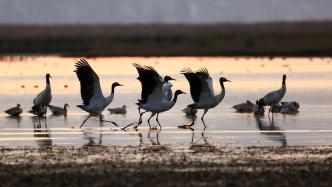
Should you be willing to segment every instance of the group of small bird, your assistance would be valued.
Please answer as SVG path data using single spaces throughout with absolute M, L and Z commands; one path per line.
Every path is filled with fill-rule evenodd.
M 145 113 L 150 112 L 151 114 L 147 121 L 150 128 L 156 128 L 150 125 L 150 119 L 156 115 L 156 121 L 161 129 L 161 125 L 158 118 L 160 113 L 170 110 L 176 103 L 179 95 L 187 93 L 181 90 L 177 90 L 173 93 L 171 81 L 176 81 L 171 77 L 167 75 L 163 77 L 151 66 L 144 66 L 136 63 L 132 65 L 135 67 L 138 73 L 138 79 L 141 84 L 141 95 L 136 104 L 138 106 L 139 118 L 138 122 L 135 124 L 135 128 L 142 124 L 142 118 Z M 192 118 L 191 123 L 184 125 L 178 127 L 183 128 L 191 128 L 195 123 L 194 117 L 198 109 L 204 110 L 201 119 L 205 127 L 204 117 L 209 110 L 215 107 L 222 101 L 225 96 L 225 82 L 232 82 L 224 77 L 219 77 L 219 82 L 221 90 L 218 95 L 214 91 L 212 78 L 206 68 L 202 68 L 196 71 L 186 68 L 179 72 L 184 75 L 188 82 L 190 87 L 190 92 L 193 102 L 183 110 L 186 114 Z M 104 120 L 101 114 L 109 104 L 113 101 L 115 93 L 115 88 L 123 85 L 117 82 L 112 83 L 111 93 L 105 97 L 101 88 L 98 74 L 96 73 L 85 59 L 80 59 L 75 65 L 75 72 L 80 83 L 80 91 L 82 104 L 77 106 L 89 114 L 79 127 L 82 127 L 90 117 L 95 116 L 99 117 L 101 121 L 108 122 L 118 126 L 117 122 Z M 248 101 L 233 107 L 239 112 L 253 112 L 257 114 L 264 112 L 264 106 L 270 106 L 269 114 L 275 112 L 278 108 L 281 113 L 286 110 L 292 108 L 298 109 L 299 105 L 296 101 L 287 103 L 283 102 L 279 104 L 286 92 L 286 75 L 283 75 L 281 88 L 271 92 L 256 101 L 256 105 Z M 30 112 L 38 116 L 44 116 L 47 112 L 47 107 L 55 115 L 67 115 L 67 111 L 68 103 L 64 104 L 64 108 L 51 105 L 52 97 L 51 85 L 50 80 L 51 76 L 48 72 L 46 75 L 46 87 L 33 100 L 33 105 Z M 4 112 L 12 116 L 19 116 L 23 111 L 18 103 L 17 106 L 9 109 Z M 126 113 L 126 105 L 123 105 L 121 108 L 107 109 L 112 113 Z

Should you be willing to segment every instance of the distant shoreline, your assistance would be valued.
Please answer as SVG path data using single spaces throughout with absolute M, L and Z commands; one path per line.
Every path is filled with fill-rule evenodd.
M 332 56 L 332 21 L 311 21 L 306 22 L 281 22 L 241 24 L 228 23 L 212 24 L 143 24 L 121 25 L 0 25 L 0 56 L 17 55 L 55 55 L 71 57 L 84 56 L 88 57 L 103 56 L 218 56 L 261 56 L 272 57 L 276 56 L 295 57 L 317 56 L 326 57 Z

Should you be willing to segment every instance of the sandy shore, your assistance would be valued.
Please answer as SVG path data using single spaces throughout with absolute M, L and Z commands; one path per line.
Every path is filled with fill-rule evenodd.
M 124 146 L 108 146 L 93 145 L 80 148 L 56 147 L 41 149 L 25 147 L 21 148 L 0 148 L 0 186 L 107 186 L 152 186 L 156 185 L 163 186 L 279 186 L 331 186 L 332 180 L 332 147 L 289 147 L 285 148 L 269 147 L 259 148 L 255 147 L 247 148 L 239 148 L 218 146 L 200 145 L 158 146 L 144 146 L 140 147 Z

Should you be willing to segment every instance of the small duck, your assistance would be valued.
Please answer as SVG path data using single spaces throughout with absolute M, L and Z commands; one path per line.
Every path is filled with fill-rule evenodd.
M 237 111 L 235 112 L 244 113 L 248 113 L 253 112 L 254 108 L 255 105 L 250 101 L 248 99 L 245 103 L 241 103 L 233 106 L 232 108 L 233 108 Z
M 300 106 L 299 103 L 298 103 L 294 101 L 290 102 L 281 102 L 281 106 L 283 107 L 280 112 L 280 113 L 285 114 L 295 114 L 299 112 L 298 110 Z
M 50 110 L 54 116 L 58 116 L 62 115 L 67 116 L 67 107 L 68 107 L 70 106 L 66 103 L 65 103 L 63 108 L 58 106 L 50 105 L 48 105 L 48 106 Z
M 127 112 L 127 108 L 126 110 L 127 106 L 125 105 L 121 106 L 123 107 L 113 108 L 108 108 L 107 110 L 112 114 L 126 114 Z
M 283 108 L 283 106 L 278 103 L 279 104 L 277 104 L 273 106 L 272 107 L 271 112 L 276 113 L 280 113 L 280 112 Z
M 16 107 L 13 107 L 5 111 L 4 112 L 9 115 L 13 117 L 17 117 L 21 115 L 20 114 L 24 111 L 19 107 L 22 105 L 18 104 L 17 105 Z
M 187 107 L 182 110 L 185 114 L 187 116 L 196 115 L 197 111 L 197 109 L 193 109 L 191 114 L 191 108 L 189 107 Z

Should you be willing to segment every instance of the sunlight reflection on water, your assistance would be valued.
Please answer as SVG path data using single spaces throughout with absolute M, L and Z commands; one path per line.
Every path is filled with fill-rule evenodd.
M 173 109 L 160 115 L 160 120 L 165 129 L 159 131 L 149 131 L 145 122 L 138 131 L 131 129 L 125 132 L 106 123 L 101 124 L 97 118 L 91 118 L 82 130 L 77 127 L 87 115 L 75 106 L 81 103 L 79 92 L 79 83 L 73 71 L 76 58 L 65 58 L 52 56 L 46 57 L 2 58 L 0 62 L 0 93 L 1 111 L 20 103 L 26 112 L 31 106 L 33 97 L 44 87 L 44 76 L 46 72 L 51 73 L 53 77 L 51 81 L 53 96 L 52 104 L 61 106 L 66 102 L 70 105 L 68 118 L 47 116 L 47 130 L 44 126 L 45 120 L 41 120 L 41 128 L 35 127 L 39 120 L 24 112 L 21 118 L 11 118 L 2 113 L 0 115 L 0 146 L 48 146 L 52 145 L 73 146 L 81 146 L 90 142 L 112 145 L 138 145 L 142 143 L 152 144 L 158 142 L 162 144 L 176 144 L 208 141 L 212 143 L 239 146 L 253 146 L 318 145 L 330 145 L 332 141 L 331 123 L 332 115 L 332 60 L 328 58 L 276 58 L 272 60 L 268 58 L 193 57 L 128 57 L 94 58 L 88 60 L 100 77 L 104 94 L 109 94 L 112 82 L 117 81 L 125 85 L 125 87 L 117 89 L 116 97 L 110 107 L 128 105 L 128 113 L 124 115 L 111 115 L 104 110 L 104 118 L 116 121 L 123 126 L 136 121 L 138 117 L 135 102 L 139 98 L 140 83 L 136 80 L 137 74 L 131 63 L 140 63 L 154 66 L 163 75 L 167 74 L 177 79 L 174 83 L 174 89 L 180 88 L 189 93 L 188 84 L 183 76 L 179 74 L 180 70 L 185 67 L 189 67 L 194 70 L 203 67 L 207 67 L 214 79 L 224 76 L 233 81 L 226 85 L 226 97 L 219 106 L 209 111 L 205 118 L 208 128 L 203 131 L 203 127 L 200 121 L 195 125 L 195 132 L 188 130 L 179 129 L 175 127 L 189 121 L 180 110 L 192 102 L 189 95 L 181 96 Z M 266 116 L 261 119 L 257 119 L 251 114 L 239 114 L 234 112 L 231 107 L 248 99 L 254 101 L 270 90 L 279 89 L 281 82 L 281 76 L 284 72 L 288 75 L 285 101 L 298 101 L 300 105 L 300 112 L 296 115 L 286 115 L 276 114 L 273 124 Z M 220 88 L 215 80 L 215 91 L 219 92 Z

